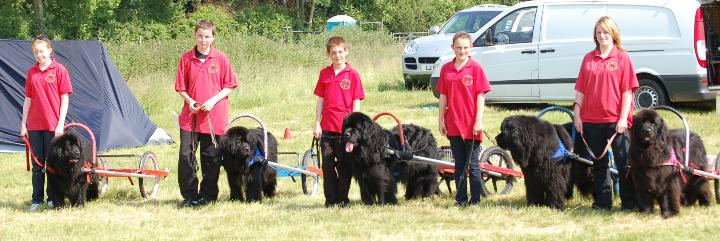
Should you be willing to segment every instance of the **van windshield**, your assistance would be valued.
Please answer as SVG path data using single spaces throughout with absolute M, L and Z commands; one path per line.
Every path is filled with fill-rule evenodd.
M 439 32 L 441 34 L 452 34 L 461 31 L 472 33 L 477 31 L 490 20 L 502 12 L 500 11 L 474 11 L 472 12 L 460 12 L 453 16 L 443 27 Z

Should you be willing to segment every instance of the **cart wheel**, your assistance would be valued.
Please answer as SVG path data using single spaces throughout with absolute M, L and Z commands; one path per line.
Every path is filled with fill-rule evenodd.
M 481 190 L 481 192 L 484 196 L 498 194 L 504 195 L 509 193 L 511 190 L 515 181 L 515 176 L 497 177 L 486 175 L 483 178 L 484 186 Z M 485 163 L 500 167 L 511 169 L 513 168 L 513 164 L 510 155 L 503 149 L 497 146 L 489 146 L 482 154 L 480 160 Z
M 301 174 L 301 182 L 303 193 L 307 195 L 313 195 L 319 192 L 319 175 L 312 176 L 305 174 Z M 303 157 L 299 166 L 306 167 L 310 165 L 315 168 L 320 168 L 317 156 L 311 148 L 304 153 Z
M 716 203 L 720 204 L 720 180 L 716 179 L 714 179 L 714 189 L 715 193 Z M 715 161 L 715 173 L 717 173 L 720 168 L 720 153 L 717 154 Z
M 108 191 L 108 182 L 109 178 L 106 176 L 104 176 L 98 175 L 100 179 L 101 188 L 100 189 L 100 194 L 102 194 Z M 100 167 L 103 170 L 108 170 L 109 168 L 108 162 L 107 159 L 100 157 L 98 159 Z
M 159 190 L 160 176 L 156 176 L 153 178 L 138 178 L 138 183 L 140 194 L 143 198 L 155 198 Z M 138 169 L 140 171 L 147 170 L 149 166 L 154 170 L 159 170 L 159 165 L 156 157 L 154 153 L 150 151 L 146 151 L 141 157 Z M 147 184 L 153 185 L 151 190 L 149 190 L 144 186 Z

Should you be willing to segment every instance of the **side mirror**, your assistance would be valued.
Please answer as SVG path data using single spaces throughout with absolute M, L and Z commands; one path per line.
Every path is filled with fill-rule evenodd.
M 491 28 L 484 33 L 483 38 L 484 42 L 484 46 L 491 46 L 495 45 L 494 41 L 493 40 L 493 29 Z
M 440 31 L 440 27 L 438 26 L 432 26 L 428 31 L 429 34 L 432 35 L 436 34 Z

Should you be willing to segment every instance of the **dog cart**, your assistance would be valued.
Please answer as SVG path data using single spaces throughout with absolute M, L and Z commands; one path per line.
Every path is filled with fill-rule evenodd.
M 480 156 L 480 170 L 483 177 L 484 185 L 480 193 L 484 196 L 494 194 L 506 194 L 510 192 L 517 178 L 523 177 L 522 172 L 513 169 L 513 165 L 510 155 L 504 150 L 495 145 L 482 150 Z M 440 160 L 420 156 L 412 155 L 412 150 L 395 150 L 388 148 L 387 153 L 393 155 L 397 155 L 400 159 L 410 161 L 418 161 L 427 163 L 437 165 L 441 179 L 445 181 L 450 193 L 453 193 L 450 182 L 454 180 L 454 163 L 452 160 L 452 155 L 449 147 L 441 147 Z M 393 118 L 397 124 L 399 133 L 401 147 L 405 147 L 405 137 L 403 131 L 401 120 L 394 114 L 390 112 L 382 112 L 373 117 L 373 122 L 382 116 L 389 116 Z M 488 185 L 492 185 L 492 189 L 487 189 Z
M 310 148 L 302 154 L 295 152 L 279 152 L 278 155 L 295 155 L 298 161 L 298 166 L 293 167 L 275 162 L 267 161 L 268 146 L 267 143 L 267 128 L 263 121 L 254 115 L 250 114 L 239 114 L 231 118 L 231 119 L 228 123 L 228 127 L 235 121 L 241 118 L 249 118 L 255 120 L 260 126 L 263 132 L 263 153 L 260 162 L 265 162 L 276 171 L 278 177 L 290 177 L 295 182 L 295 177 L 300 177 L 302 189 L 303 193 L 307 195 L 316 195 L 319 191 L 319 180 L 322 175 L 322 171 L 320 168 L 317 152 L 312 148 L 318 145 L 316 138 Z
M 102 154 L 98 155 L 96 149 L 96 142 L 93 132 L 86 126 L 79 123 L 69 123 L 64 126 L 65 131 L 73 127 L 78 127 L 84 130 L 88 133 L 92 150 L 92 163 L 90 167 L 84 167 L 82 172 L 96 173 L 100 180 L 100 192 L 103 193 L 108 190 L 108 181 L 109 177 L 126 177 L 132 185 L 135 185 L 131 177 L 136 177 L 141 197 L 146 198 L 155 198 L 159 192 L 160 182 L 161 178 L 167 177 L 169 173 L 169 169 L 160 170 L 158 159 L 152 151 L 147 151 L 142 155 L 106 155 Z M 109 163 L 106 158 L 123 158 L 139 158 L 138 168 L 114 169 L 109 169 Z M 27 137 L 23 135 L 23 139 L 26 145 L 26 169 L 30 172 L 30 156 L 32 156 L 33 161 L 45 171 L 53 171 L 47 170 L 43 162 L 39 161 L 33 152 L 29 141 Z

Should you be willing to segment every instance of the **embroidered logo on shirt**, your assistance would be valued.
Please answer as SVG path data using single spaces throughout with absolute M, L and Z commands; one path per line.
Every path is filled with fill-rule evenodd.
M 340 88 L 344 90 L 348 90 L 350 88 L 351 84 L 350 80 L 348 79 L 342 79 L 344 80 L 340 81 Z
M 462 83 L 466 86 L 471 86 L 473 83 L 473 77 L 470 75 L 466 75 L 461 79 Z
M 54 73 L 50 73 L 45 76 L 45 78 L 46 82 L 50 83 L 55 82 L 56 78 L 56 75 Z
M 218 72 L 219 70 L 219 66 L 215 63 L 211 63 L 208 67 L 208 71 L 213 74 Z
M 606 65 L 606 69 L 611 72 L 612 72 L 618 69 L 618 65 L 617 61 L 613 60 L 609 61 Z

